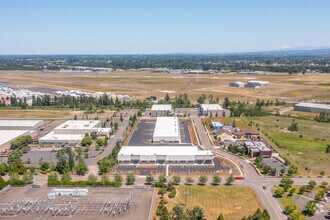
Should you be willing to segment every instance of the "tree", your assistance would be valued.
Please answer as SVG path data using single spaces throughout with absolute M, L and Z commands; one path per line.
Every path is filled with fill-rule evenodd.
M 315 196 L 315 200 L 320 201 L 322 201 L 324 198 L 325 194 L 324 190 L 320 190 Z
M 194 179 L 192 177 L 188 176 L 186 178 L 186 185 L 191 185 L 194 181 Z
M 217 218 L 216 220 L 224 220 L 224 217 L 221 213 Z
M 204 211 L 201 207 L 195 206 L 193 209 L 189 210 L 187 210 L 187 215 L 189 220 L 206 220 L 204 213 Z
M 311 216 L 315 214 L 317 207 L 316 208 L 316 203 L 312 201 L 308 201 L 305 207 L 304 211 L 306 214 Z
M 320 174 L 322 176 L 326 175 L 325 174 L 325 171 L 321 171 Z
M 324 181 L 321 182 L 321 187 L 324 188 L 328 185 L 328 182 Z
M 284 212 L 286 215 L 290 215 L 292 213 L 296 210 L 296 206 L 294 205 L 288 205 L 284 207 Z
M 277 187 L 276 191 L 275 189 L 275 196 L 278 197 L 282 197 L 284 193 L 284 189 L 280 187 Z
M 126 176 L 126 184 L 129 185 L 133 185 L 135 181 L 135 177 L 134 174 L 130 173 Z
M 71 148 L 67 147 L 60 149 L 56 154 L 57 161 L 56 168 L 57 171 L 62 174 L 65 173 L 72 171 L 75 165 L 74 158 L 74 153 L 73 153 Z
M 160 190 L 159 188 L 158 194 L 160 194 L 163 199 L 164 194 L 166 194 L 166 189 L 165 188 L 161 188 Z
M 43 171 L 45 171 L 49 169 L 50 168 L 50 164 L 47 162 L 43 162 L 42 164 L 41 162 L 40 169 Z
M 227 185 L 231 185 L 234 181 L 235 180 L 233 176 L 233 174 L 230 174 L 226 179 L 226 183 Z
M 179 175 L 174 175 L 172 178 L 173 183 L 176 185 L 178 185 L 180 183 L 181 179 Z
M 290 165 L 288 170 L 288 174 L 290 175 L 297 174 L 298 173 L 298 169 L 297 166 L 293 165 Z
M 218 175 L 214 175 L 212 181 L 212 185 L 219 185 L 221 182 L 221 177 Z
M 306 220 L 306 219 L 303 215 L 302 217 L 302 213 L 298 210 L 293 211 L 290 215 L 289 214 L 290 220 Z
M 302 185 L 304 186 L 302 186 L 299 188 L 299 192 L 298 193 L 302 195 L 303 194 L 306 192 L 306 186 Z
M 164 98 L 166 102 L 169 102 L 170 101 L 170 97 L 168 93 L 166 93 L 165 98 Z
M 167 181 L 167 180 L 164 174 L 162 174 L 158 177 L 158 181 L 161 183 L 166 183 Z
M 294 182 L 292 179 L 288 178 L 282 178 L 281 181 L 281 185 L 283 186 L 287 185 L 291 186 Z
M 118 183 L 122 183 L 123 182 L 123 178 L 120 174 L 116 173 L 114 176 L 114 181 Z
M 35 174 L 30 171 L 28 171 L 24 173 L 22 178 L 22 182 L 23 181 L 28 184 L 32 183 L 33 181 L 34 175 Z
M 310 180 L 308 183 L 309 186 L 313 188 L 316 186 L 316 182 L 314 180 Z
M 285 172 L 285 168 L 283 166 L 280 170 L 281 174 L 283 175 Z
M 298 131 L 298 123 L 294 120 L 296 119 L 293 119 L 290 126 L 288 128 L 289 131 Z
M 289 191 L 289 195 L 291 196 L 295 193 L 296 189 L 297 188 L 291 188 Z
M 58 174 L 55 172 L 53 172 L 49 174 L 48 178 L 48 182 L 53 181 L 58 181 Z
M 66 173 L 61 176 L 61 181 L 64 182 L 68 182 L 72 181 L 72 179 L 70 173 Z
M 85 134 L 84 138 L 82 139 L 82 143 L 81 141 L 82 146 L 90 146 L 92 144 L 92 140 L 89 134 Z
M 105 142 L 106 141 L 102 138 L 97 138 L 96 140 L 96 144 L 99 146 L 103 146 Z
M 86 162 L 82 159 L 79 159 L 79 161 L 76 167 L 76 173 L 79 175 L 85 175 L 87 173 L 88 169 Z
M 173 220 L 188 220 L 188 217 L 181 206 L 179 205 L 175 205 L 177 206 L 173 207 L 172 212 L 170 214 L 170 219 Z
M 1 189 L 6 186 L 6 183 L 0 175 L 0 189 Z
M 326 149 L 325 153 L 330 153 L 330 144 L 328 144 Z
M 152 175 L 148 175 L 147 177 L 146 175 L 146 182 L 149 186 L 154 180 L 154 177 Z
M 201 185 L 205 185 L 208 179 L 205 175 L 203 175 L 199 177 L 199 184 Z
M 92 173 L 88 175 L 87 180 L 88 182 L 93 183 L 97 182 L 97 176 Z

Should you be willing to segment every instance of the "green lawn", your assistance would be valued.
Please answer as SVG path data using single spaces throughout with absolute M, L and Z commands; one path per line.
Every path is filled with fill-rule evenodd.
M 320 171 L 325 171 L 326 175 L 330 175 L 330 154 L 325 154 L 326 145 L 330 143 L 330 125 L 326 123 L 320 123 L 315 121 L 295 119 L 297 121 L 299 130 L 295 132 L 288 131 L 287 128 L 291 125 L 292 118 L 273 116 L 269 116 L 265 117 L 247 119 L 253 121 L 255 126 L 259 124 L 260 131 L 279 147 L 273 146 L 278 150 L 280 154 L 288 159 L 292 163 L 298 166 L 300 174 L 305 175 L 319 175 Z
M 217 218 L 220 213 L 224 214 L 225 219 L 228 220 L 240 219 L 246 216 L 253 214 L 257 208 L 264 209 L 259 199 L 253 190 L 250 188 L 242 186 L 187 186 L 188 193 L 187 200 L 187 208 L 193 208 L 194 206 L 198 206 L 203 207 L 206 218 L 211 220 Z M 178 194 L 167 206 L 169 211 L 177 204 L 184 205 L 185 201 L 185 186 L 177 186 Z

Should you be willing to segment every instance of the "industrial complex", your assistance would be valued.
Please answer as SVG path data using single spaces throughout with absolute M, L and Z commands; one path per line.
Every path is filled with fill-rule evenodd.
M 59 145 L 67 143 L 67 144 L 72 145 L 80 144 L 85 135 L 94 132 L 98 135 L 109 135 L 110 131 L 109 127 L 108 129 L 104 128 L 100 128 L 100 121 L 96 120 L 70 120 L 65 122 L 57 127 L 52 131 L 39 139 L 39 143 L 42 144 L 59 144 Z

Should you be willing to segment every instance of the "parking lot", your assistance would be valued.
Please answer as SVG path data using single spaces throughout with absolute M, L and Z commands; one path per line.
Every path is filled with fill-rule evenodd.
M 146 119 L 142 119 L 137 125 L 135 130 L 132 135 L 128 144 L 130 146 L 136 146 L 157 145 L 169 145 L 169 143 L 159 144 L 160 143 L 152 143 L 153 134 L 155 126 L 156 121 L 155 119 L 151 120 Z M 188 124 L 188 120 L 180 120 L 180 128 L 181 140 L 181 144 L 185 145 L 191 145 L 191 140 L 189 132 Z M 174 145 L 177 145 L 177 143 L 170 143 L 170 144 Z
M 273 170 L 274 167 L 276 170 L 276 174 L 279 174 L 282 167 L 282 164 L 275 159 L 265 158 L 263 158 L 262 163 L 263 164 L 270 166 Z
M 227 166 L 222 165 L 220 160 L 218 158 L 214 158 L 213 162 L 214 166 L 210 164 L 211 165 L 198 165 L 188 164 L 180 165 L 182 164 L 173 165 L 169 165 L 169 173 L 187 174 L 189 173 L 198 174 L 202 173 L 203 174 L 212 173 L 223 172 L 227 172 L 231 169 Z M 154 168 L 153 166 L 149 164 L 150 167 L 138 167 L 135 165 L 120 165 L 116 168 L 116 172 L 123 173 L 133 173 L 137 175 L 147 175 L 159 173 L 165 173 L 166 171 L 166 165 L 154 165 Z

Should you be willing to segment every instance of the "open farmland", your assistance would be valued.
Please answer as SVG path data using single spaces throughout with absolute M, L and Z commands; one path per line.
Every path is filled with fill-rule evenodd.
M 330 155 L 325 153 L 326 145 L 330 143 L 330 126 L 326 123 L 322 123 L 310 120 L 305 120 L 295 119 L 298 124 L 298 131 L 293 132 L 286 129 L 291 125 L 292 118 L 285 117 L 267 116 L 269 117 L 251 118 L 255 126 L 257 123 L 264 136 L 267 134 L 268 138 L 277 145 L 273 145 L 283 157 L 285 157 L 293 164 L 297 165 L 301 175 L 319 175 L 320 171 L 325 171 L 325 175 L 330 175 Z
M 138 72 L 121 72 L 99 73 L 59 73 L 61 72 L 48 73 L 33 71 L 0 71 L 0 82 L 5 84 L 14 88 L 24 88 L 36 91 L 45 92 L 53 92 L 59 90 L 67 90 L 74 89 L 89 92 L 113 92 L 119 94 L 132 96 L 138 98 L 145 98 L 152 95 L 163 97 L 167 93 L 173 96 L 180 93 L 188 93 L 192 100 L 195 100 L 203 93 L 207 95 L 213 94 L 213 96 L 222 99 L 226 97 L 237 100 L 245 100 L 268 99 L 275 100 L 276 98 L 290 101 L 299 100 L 311 100 L 316 99 L 325 101 L 329 101 L 330 93 L 330 86 L 324 86 L 330 84 L 330 77 L 326 74 L 316 74 L 294 75 L 282 74 L 278 73 L 263 75 L 249 75 L 227 74 L 176 74 L 160 73 Z M 272 85 L 268 88 L 259 89 L 237 88 L 228 87 L 228 82 L 239 81 L 246 82 L 250 80 L 262 80 L 269 81 Z
M 258 208 L 262 209 L 263 207 L 260 201 L 257 197 L 253 190 L 247 187 L 239 186 L 216 186 L 218 187 L 211 186 L 188 186 L 187 208 L 193 208 L 194 206 L 198 206 L 203 208 L 205 212 L 206 219 L 216 219 L 221 212 L 223 214 L 225 219 L 231 220 L 240 219 L 246 216 L 253 214 L 256 210 Z M 168 205 L 168 209 L 171 210 L 176 204 L 185 205 L 185 186 L 177 186 L 178 194 Z
M 68 117 L 71 115 L 70 111 L 62 110 L 1 110 L 0 113 L 0 118 L 61 118 Z

